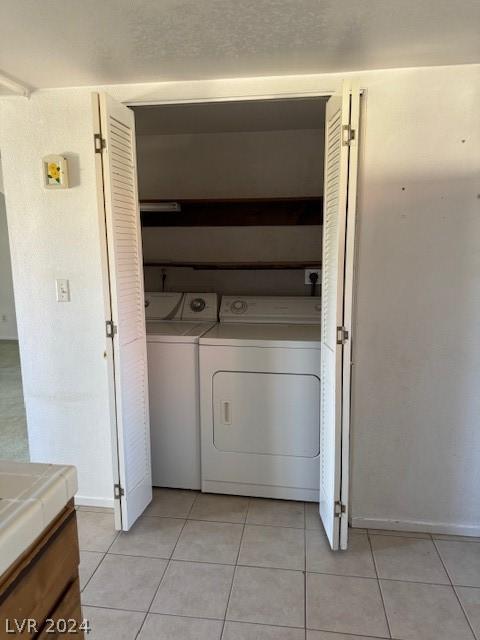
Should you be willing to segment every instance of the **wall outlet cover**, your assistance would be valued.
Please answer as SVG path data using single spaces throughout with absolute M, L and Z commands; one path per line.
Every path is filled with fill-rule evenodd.
M 305 269 L 305 285 L 311 285 L 312 283 L 310 279 L 310 275 L 311 273 L 315 273 L 319 276 L 317 280 L 316 285 L 319 285 L 321 282 L 321 269 Z

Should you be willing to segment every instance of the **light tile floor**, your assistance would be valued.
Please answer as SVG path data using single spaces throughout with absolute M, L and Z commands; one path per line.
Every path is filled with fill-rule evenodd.
M 480 540 L 424 534 L 357 530 L 350 531 L 349 551 L 333 553 L 329 549 L 318 517 L 317 504 L 201 494 L 197 492 L 156 489 L 152 504 L 129 533 L 115 533 L 112 513 L 82 508 L 77 512 L 81 553 L 81 579 L 83 610 L 92 627 L 89 640 L 320 640 L 374 640 L 380 638 L 410 640 L 480 640 Z
M 22 384 L 18 342 L 11 340 L 0 340 L 0 458 L 27 462 L 29 457 L 27 427 Z

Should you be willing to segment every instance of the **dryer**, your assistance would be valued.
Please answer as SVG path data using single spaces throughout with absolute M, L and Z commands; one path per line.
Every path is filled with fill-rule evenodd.
M 218 294 L 207 293 L 145 292 L 146 330 L 149 390 L 150 422 L 152 466 L 152 485 L 157 486 L 190 489 L 200 489 L 200 439 L 198 345 L 199 337 L 213 326 L 217 319 L 218 309 Z
M 201 429 L 202 491 L 312 501 L 318 501 L 319 477 L 320 373 L 320 325 L 321 303 L 318 297 L 238 297 L 224 296 L 221 303 L 220 322 L 202 336 L 199 341 Z

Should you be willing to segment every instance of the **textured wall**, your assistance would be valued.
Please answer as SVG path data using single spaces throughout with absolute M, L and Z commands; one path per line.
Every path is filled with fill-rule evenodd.
M 480 75 L 478 66 L 424 70 L 408 70 L 383 74 L 367 84 L 359 190 L 358 276 L 353 391 L 353 515 L 359 525 L 385 526 L 399 521 L 412 527 L 453 528 L 480 535 L 480 427 L 480 152 Z
M 147 227 L 143 231 L 144 260 L 162 260 L 200 262 L 226 262 L 233 261 L 244 262 L 321 261 L 322 230 L 320 226 L 299 226 L 229 227 L 161 228 Z M 211 270 L 171 269 L 167 270 L 166 286 L 170 290 L 216 291 L 222 294 L 281 295 L 308 295 L 311 289 L 304 285 L 304 270 Z M 145 270 L 145 285 L 147 290 L 160 290 L 162 285 L 161 268 L 148 266 Z
M 11 267 L 6 208 L 1 177 L 1 166 L 0 169 L 0 339 L 17 339 L 16 319 Z
M 478 527 L 480 519 L 478 496 L 480 436 L 477 419 L 480 414 L 480 288 L 479 141 L 480 66 L 469 66 L 375 72 L 355 75 L 366 90 L 359 190 L 358 275 L 354 356 L 352 450 L 352 511 L 357 521 L 445 524 L 453 529 Z M 24 374 L 28 368 L 27 412 L 40 438 L 49 441 L 54 460 L 79 460 L 81 488 L 92 495 L 106 495 L 111 468 L 104 368 L 99 361 L 103 348 L 103 315 L 98 230 L 94 184 L 89 91 L 61 90 L 34 94 L 29 102 L 18 99 L 2 100 L 0 144 L 3 154 L 9 223 L 12 236 L 13 269 Z M 341 75 L 266 78 L 109 87 L 110 94 L 121 100 L 203 99 L 226 96 L 287 94 L 337 90 Z M 40 187 L 39 157 L 53 151 L 69 151 L 78 158 L 80 186 L 75 190 L 49 195 Z M 72 304 L 61 306 L 53 302 L 53 274 L 72 276 Z
M 31 461 L 75 464 L 79 477 L 79 494 L 98 504 L 110 503 L 113 489 L 106 362 L 104 358 L 105 334 L 99 231 L 95 184 L 90 91 L 64 91 L 34 94 L 30 100 L 9 98 L 1 103 L 0 140 L 7 204 L 24 392 L 27 414 Z M 71 189 L 56 191 L 44 189 L 42 181 L 41 158 L 50 153 L 66 154 L 70 161 Z M 56 303 L 55 277 L 70 279 L 71 303 Z
M 137 153 L 139 173 L 139 191 L 141 199 L 164 199 L 202 198 L 320 196 L 323 192 L 323 157 L 324 133 L 321 129 L 259 132 L 229 132 L 202 134 L 190 134 L 138 136 Z
M 284 130 L 225 133 L 137 136 L 140 197 L 146 199 L 290 197 L 320 196 L 323 191 L 323 159 L 324 129 Z M 272 227 L 156 228 L 143 228 L 144 256 L 146 260 L 199 261 L 312 261 L 321 259 L 321 227 L 270 226 Z M 215 291 L 226 294 L 289 295 L 307 295 L 310 289 L 304 285 L 304 271 L 203 271 L 168 269 L 167 285 L 170 290 Z M 161 271 L 155 268 L 146 268 L 145 287 L 151 290 L 161 289 Z

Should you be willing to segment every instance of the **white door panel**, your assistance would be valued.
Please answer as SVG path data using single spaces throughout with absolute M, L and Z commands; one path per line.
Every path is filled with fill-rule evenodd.
M 355 212 L 355 191 L 349 187 L 356 171 L 357 139 L 350 140 L 350 132 L 353 128 L 358 136 L 358 110 L 353 105 L 359 102 L 359 92 L 345 86 L 341 93 L 330 98 L 326 108 L 325 142 L 324 207 L 322 268 L 322 327 L 321 350 L 321 409 L 320 432 L 320 515 L 332 549 L 346 548 L 348 525 L 348 448 L 349 412 L 345 404 L 350 402 L 349 377 L 344 379 L 344 340 L 338 329 L 343 327 L 348 330 L 351 338 L 351 322 L 347 328 L 345 311 L 347 307 L 351 310 L 351 300 L 346 300 L 346 295 L 352 297 L 352 286 L 345 278 L 353 279 L 353 258 L 354 233 L 349 233 L 349 243 L 347 244 L 347 228 L 351 230 Z M 357 120 L 352 123 L 352 116 L 356 112 Z M 346 270 L 347 262 L 352 266 L 350 270 Z
M 113 339 L 113 368 L 116 422 L 116 440 L 117 448 L 115 460 L 118 465 L 118 477 L 121 496 L 115 501 L 121 512 L 121 529 L 128 530 L 150 502 L 152 495 L 146 344 L 144 310 L 143 267 L 137 188 L 134 116 L 131 110 L 104 94 L 99 94 L 98 99 L 100 134 L 105 142 L 102 152 L 102 184 L 98 185 L 103 193 L 107 242 L 111 319 L 115 327 Z

